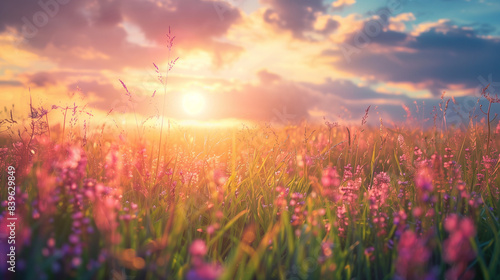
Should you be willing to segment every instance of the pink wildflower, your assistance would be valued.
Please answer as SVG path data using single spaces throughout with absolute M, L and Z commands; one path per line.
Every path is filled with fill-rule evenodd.
M 206 245 L 204 241 L 200 239 L 197 239 L 193 241 L 189 249 L 189 253 L 193 256 L 203 256 L 207 253 L 207 249 Z

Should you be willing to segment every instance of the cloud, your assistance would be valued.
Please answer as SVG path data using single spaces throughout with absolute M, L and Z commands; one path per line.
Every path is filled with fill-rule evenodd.
M 446 20 L 437 23 L 418 26 L 413 34 L 388 30 L 382 32 L 377 36 L 370 38 L 368 45 L 360 47 L 354 43 L 353 39 L 358 33 L 353 34 L 347 41 L 354 51 L 347 60 L 341 51 L 334 49 L 327 50 L 322 53 L 323 56 L 333 56 L 337 58 L 332 64 L 333 68 L 352 73 L 357 76 L 380 82 L 411 83 L 418 85 L 430 91 L 433 95 L 438 96 L 442 91 L 451 88 L 474 89 L 480 84 L 477 77 L 492 75 L 494 80 L 500 79 L 500 72 L 497 66 L 500 62 L 500 39 L 492 37 L 488 38 L 479 35 L 473 29 L 456 26 Z
M 0 86 L 22 86 L 22 83 L 18 81 L 2 80 L 0 80 Z
M 214 61 L 216 65 L 220 66 L 225 62 L 229 61 L 244 50 L 242 47 L 215 39 L 225 35 L 232 25 L 236 24 L 242 21 L 242 14 L 238 8 L 229 6 L 225 6 L 223 18 L 218 17 L 216 8 L 225 2 L 221 0 L 212 1 L 198 0 L 179 0 L 175 1 L 171 1 L 169 5 L 159 7 L 158 2 L 154 1 L 128 1 L 124 8 L 124 13 L 130 21 L 141 28 L 147 39 L 152 40 L 161 44 L 165 44 L 166 40 L 165 36 L 168 26 L 173 26 L 176 36 L 176 42 L 181 50 L 195 51 L 197 50 L 206 51 L 214 55 Z
M 211 54 L 216 65 L 220 66 L 232 60 L 244 50 L 240 47 L 226 42 L 221 42 L 219 38 L 225 35 L 231 26 L 242 19 L 240 12 L 237 8 L 228 8 L 222 20 L 218 17 L 214 6 L 223 0 L 209 1 L 203 0 L 161 1 L 149 0 L 128 0 L 124 1 L 108 0 L 75 1 L 65 0 L 42 0 L 40 5 L 38 1 L 21 0 L 17 1 L 1 1 L 0 6 L 0 32 L 14 30 L 25 41 L 20 41 L 20 46 L 40 55 L 47 57 L 62 66 L 69 66 L 88 69 L 122 69 L 126 67 L 144 67 L 152 62 L 166 59 L 166 34 L 170 26 L 178 37 L 175 42 L 183 54 L 195 51 L 203 51 Z M 139 45 L 128 40 L 127 22 L 135 25 L 151 44 L 147 45 Z
M 303 83 L 303 85 L 315 90 L 329 95 L 333 95 L 341 99 L 346 100 L 362 100 L 368 104 L 371 100 L 407 100 L 406 96 L 397 95 L 393 94 L 386 94 L 377 92 L 370 88 L 369 87 L 359 86 L 355 84 L 349 80 L 335 80 L 328 78 L 322 84 Z
M 350 6 L 356 3 L 356 0 L 339 0 L 332 2 L 332 4 L 331 4 L 335 12 L 336 11 L 340 11 L 344 9 L 345 7 Z
M 396 46 L 403 43 L 408 39 L 408 35 L 406 33 L 393 31 L 392 30 L 388 30 L 384 32 L 383 32 L 379 35 L 373 38 L 372 37 L 372 42 L 379 45 L 392 46 Z
M 56 76 L 55 78 L 53 74 L 52 74 L 48 72 L 38 72 L 34 74 L 29 74 L 25 75 L 27 79 L 27 83 L 33 85 L 40 87 L 42 87 L 56 84 L 57 82 Z
M 306 35 L 307 32 L 316 32 L 322 34 L 328 34 L 334 31 L 339 27 L 340 23 L 332 18 L 330 18 L 323 24 L 323 28 L 319 30 L 315 28 L 318 19 L 320 15 L 324 15 L 328 10 L 328 6 L 323 3 L 323 0 L 309 0 L 305 1 L 299 0 L 261 0 L 262 3 L 268 6 L 263 14 L 263 18 L 266 23 L 270 24 L 279 30 L 285 30 L 290 31 L 295 38 L 304 39 L 309 39 Z
M 256 73 L 259 79 L 262 84 L 270 84 L 274 82 L 280 81 L 282 79 L 281 76 L 278 75 L 274 73 L 268 72 L 268 71 L 264 69 Z

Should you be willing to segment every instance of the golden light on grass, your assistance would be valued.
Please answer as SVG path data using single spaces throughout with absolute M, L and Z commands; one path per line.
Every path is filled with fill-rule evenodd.
M 199 93 L 194 92 L 190 92 L 185 94 L 182 99 L 183 107 L 184 111 L 189 115 L 194 116 L 200 115 L 204 111 L 205 107 L 205 97 Z

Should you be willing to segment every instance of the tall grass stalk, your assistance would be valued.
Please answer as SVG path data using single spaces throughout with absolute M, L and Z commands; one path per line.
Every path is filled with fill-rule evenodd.
M 168 56 L 167 54 L 168 67 L 165 73 L 165 76 L 162 81 L 163 87 L 163 105 L 161 119 L 160 131 L 158 147 L 157 161 L 154 184 L 156 185 L 156 181 L 158 176 L 158 172 L 160 164 L 161 158 L 161 150 L 162 144 L 163 130 L 165 115 L 166 106 L 167 90 L 168 77 L 170 72 L 174 65 L 176 60 L 171 61 L 171 52 L 174 42 L 175 36 L 172 36 L 171 32 L 171 28 L 169 26 L 169 30 L 167 36 L 167 40 Z M 170 133 L 170 121 L 169 123 L 168 129 Z M 159 70 L 157 67 L 157 73 Z

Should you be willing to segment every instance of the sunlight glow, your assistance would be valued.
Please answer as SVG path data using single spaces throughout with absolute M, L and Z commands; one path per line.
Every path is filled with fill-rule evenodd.
M 193 116 L 201 114 L 204 111 L 205 107 L 205 100 L 204 96 L 198 93 L 189 93 L 185 94 L 182 100 L 184 111 L 188 114 Z

